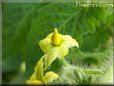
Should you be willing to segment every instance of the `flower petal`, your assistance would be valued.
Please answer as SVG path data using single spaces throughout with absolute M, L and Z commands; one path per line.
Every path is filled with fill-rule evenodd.
M 28 80 L 27 79 L 26 84 L 33 84 L 34 85 L 39 84 L 43 84 L 43 82 L 39 80 Z
M 50 52 L 49 50 L 47 54 L 46 52 L 45 63 L 45 69 L 49 66 L 50 66 L 53 61 L 58 57 L 58 47 L 53 47 L 55 48 L 50 49 Z
M 62 35 L 63 42 L 62 42 L 61 46 L 66 46 L 64 47 L 70 48 L 75 46 L 79 47 L 79 46 L 78 42 L 69 35 Z
M 59 50 L 60 48 L 59 53 L 59 58 L 62 58 L 67 55 L 69 50 L 64 44 L 64 46 L 60 45 L 62 46 L 59 46 Z
M 44 82 L 46 83 L 49 82 L 53 82 L 51 81 L 55 80 L 59 78 L 59 75 L 58 74 L 53 72 L 54 71 L 50 71 L 46 73 L 44 78 Z
M 30 80 L 37 80 L 36 74 L 34 73 L 33 73 L 30 78 Z
M 41 40 L 39 44 L 43 52 L 46 53 L 51 49 L 53 48 L 53 45 L 51 43 L 51 39 L 52 33 L 48 35 L 45 39 Z
M 39 80 L 43 80 L 43 72 L 44 74 L 43 65 L 43 58 L 46 56 L 42 56 L 44 57 L 41 57 L 36 66 L 34 70 L 37 78 Z

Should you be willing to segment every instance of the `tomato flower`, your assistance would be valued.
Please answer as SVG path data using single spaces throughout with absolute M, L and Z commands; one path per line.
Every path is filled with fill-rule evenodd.
M 56 73 L 52 71 L 49 71 L 45 73 L 45 70 L 50 66 L 53 61 L 57 58 L 64 59 L 62 58 L 68 54 L 69 47 L 70 48 L 75 46 L 79 47 L 78 42 L 70 36 L 68 35 L 63 35 L 59 33 L 58 32 L 56 28 L 55 28 L 53 33 L 50 33 L 45 39 L 41 40 L 39 44 L 44 53 L 45 53 L 43 57 L 41 57 L 36 66 L 32 75 L 28 81 L 27 79 L 27 84 L 42 84 L 46 83 L 51 82 L 54 80 L 58 79 L 60 76 Z
M 45 84 L 53 81 L 54 80 L 58 79 L 59 77 L 60 76 L 56 73 L 52 71 L 49 71 L 44 74 L 44 67 L 43 69 L 44 64 L 43 60 L 45 56 L 44 56 L 41 58 L 40 59 L 37 64 L 34 70 L 34 72 L 31 76 L 29 80 L 26 81 L 27 84 Z
M 50 33 L 45 39 L 41 40 L 39 44 L 41 48 L 46 55 L 46 59 L 45 62 L 46 60 L 46 65 L 49 66 L 56 58 L 60 58 L 61 59 L 68 54 L 69 48 L 74 47 L 74 46 L 79 47 L 79 46 L 78 42 L 69 35 L 63 35 L 59 33 L 58 34 L 57 28 L 55 28 L 53 33 Z

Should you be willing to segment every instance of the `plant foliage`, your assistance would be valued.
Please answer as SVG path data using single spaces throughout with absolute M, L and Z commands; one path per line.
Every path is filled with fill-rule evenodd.
M 3 45 L 2 50 L 3 48 L 3 62 L 2 60 L 3 74 L 4 78 L 3 79 L 3 83 L 10 82 L 14 83 L 18 83 L 18 81 L 19 75 L 14 82 L 11 78 L 14 74 L 10 74 L 18 70 L 20 70 L 19 68 L 23 61 L 26 63 L 26 72 L 24 73 L 24 80 L 28 79 L 31 74 L 32 74 L 34 67 L 39 59 L 43 56 L 43 51 L 42 51 L 37 43 L 38 41 L 39 43 L 42 38 L 43 40 L 47 33 L 48 34 L 53 31 L 53 28 L 57 27 L 60 33 L 70 35 L 79 42 L 79 49 L 76 48 L 70 49 L 65 61 L 61 61 L 57 59 L 53 62 L 51 67 L 50 69 L 57 72 L 61 74 L 62 78 L 57 81 L 52 82 L 55 83 L 63 83 L 73 84 L 73 83 L 77 84 L 92 83 L 96 83 L 99 78 L 104 76 L 105 78 L 105 73 L 112 64 L 113 50 L 112 46 L 113 44 L 112 42 L 114 21 L 113 16 L 113 8 L 111 7 L 78 7 L 75 6 L 75 3 L 38 3 L 34 4 L 30 3 L 24 4 L 26 3 L 20 4 L 22 3 L 3 3 L 3 32 L 2 30 Z M 64 63 L 69 64 L 69 66 L 61 67 Z M 21 76 L 21 83 L 24 82 Z M 63 71 L 59 71 L 62 67 Z

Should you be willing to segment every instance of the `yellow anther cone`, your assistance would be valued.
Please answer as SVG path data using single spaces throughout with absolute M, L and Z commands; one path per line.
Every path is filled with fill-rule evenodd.
M 58 32 L 57 28 L 55 28 L 53 33 L 51 39 L 52 44 L 56 46 L 60 44 L 61 42 L 61 36 Z

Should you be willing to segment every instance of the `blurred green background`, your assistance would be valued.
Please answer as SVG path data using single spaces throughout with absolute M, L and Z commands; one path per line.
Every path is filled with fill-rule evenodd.
M 3 23 L 2 36 L 2 44 L 3 42 L 2 49 L 3 53 L 2 62 L 2 83 L 17 83 L 19 84 L 24 83 L 25 80 L 28 79 L 33 71 L 34 67 L 39 59 L 43 54 L 43 53 L 39 46 L 37 42 L 38 42 L 42 39 L 43 39 L 51 32 L 52 32 L 55 27 L 57 27 L 59 32 L 63 34 L 67 34 L 70 35 L 77 40 L 80 46 L 79 50 L 74 48 L 70 49 L 69 55 L 67 56 L 66 57 L 71 64 L 75 64 L 75 65 L 83 67 L 85 66 L 90 68 L 95 67 L 101 70 L 105 70 L 106 74 L 102 75 L 103 77 L 104 78 L 100 81 L 107 83 L 109 79 L 108 80 L 107 75 L 108 77 L 112 76 L 112 66 L 113 48 L 112 37 L 114 36 L 113 32 L 114 22 L 113 13 L 114 15 L 113 8 L 114 7 L 78 7 L 73 3 L 3 3 L 2 13 L 3 15 L 3 20 L 2 25 Z M 111 66 L 111 69 L 108 73 L 108 68 L 110 68 Z M 103 81 L 106 80 L 107 82 Z

